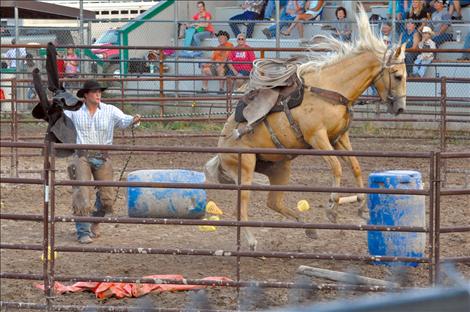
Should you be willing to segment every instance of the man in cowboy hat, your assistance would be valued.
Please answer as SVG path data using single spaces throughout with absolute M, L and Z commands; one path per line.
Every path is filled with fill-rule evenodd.
M 84 83 L 83 88 L 77 91 L 77 96 L 84 99 L 84 105 L 76 111 L 63 111 L 72 120 L 77 132 L 76 144 L 93 144 L 112 145 L 114 127 L 123 128 L 138 124 L 140 120 L 140 115 L 133 116 L 124 114 L 119 108 L 101 102 L 102 91 L 107 90 L 94 80 L 89 80 Z M 110 157 L 106 151 L 88 150 L 77 150 L 71 163 L 68 167 L 68 172 L 71 179 L 82 181 L 90 181 L 92 177 L 96 180 L 113 180 L 113 172 Z M 103 217 L 107 213 L 112 212 L 113 197 L 111 187 L 98 186 L 94 210 L 91 204 L 91 188 L 87 186 L 76 186 L 73 190 L 72 203 L 74 215 Z M 80 243 L 85 244 L 91 243 L 94 237 L 98 237 L 98 223 L 76 222 L 77 238 Z

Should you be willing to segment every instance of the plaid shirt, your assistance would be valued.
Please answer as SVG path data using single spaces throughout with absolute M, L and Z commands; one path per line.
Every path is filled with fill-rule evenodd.
M 96 111 L 93 116 L 90 116 L 87 106 L 84 104 L 78 111 L 64 111 L 65 115 L 71 119 L 77 131 L 77 144 L 96 144 L 111 145 L 113 140 L 114 127 L 123 128 L 127 128 L 132 124 L 133 116 L 124 114 L 120 109 L 114 106 L 103 103 L 100 103 Z

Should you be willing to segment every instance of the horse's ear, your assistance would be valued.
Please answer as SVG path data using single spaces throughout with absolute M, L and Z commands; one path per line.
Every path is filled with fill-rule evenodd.
M 399 47 L 396 49 L 395 55 L 395 58 L 399 58 L 399 57 L 404 55 L 406 48 L 406 43 L 403 44 Z

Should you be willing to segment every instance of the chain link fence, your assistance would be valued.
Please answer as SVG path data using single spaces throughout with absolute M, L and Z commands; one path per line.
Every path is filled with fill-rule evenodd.
M 178 77 L 182 76 L 203 77 L 201 65 L 210 63 L 213 50 L 220 44 L 214 35 L 201 41 L 201 51 L 195 45 L 194 40 L 184 40 L 184 24 L 189 25 L 195 21 L 191 18 L 198 9 L 196 1 L 162 1 L 135 19 L 105 19 L 87 20 L 82 23 L 68 21 L 69 27 L 18 27 L 18 37 L 15 27 L 8 26 L 2 27 L 2 54 L 9 48 L 3 45 L 10 44 L 12 39 L 17 38 L 16 43 L 25 44 L 55 42 L 59 47 L 59 57 L 67 60 L 64 47 L 77 45 L 94 46 L 90 47 L 76 48 L 75 53 L 80 61 L 78 77 L 84 79 L 92 77 L 99 78 L 152 77 L 156 74 L 165 77 Z M 305 51 L 273 51 L 277 48 L 305 49 L 315 35 L 335 36 L 342 40 L 349 40 L 348 36 L 340 34 L 341 30 L 351 31 L 351 41 L 356 39 L 357 30 L 351 13 L 344 22 L 336 19 L 336 8 L 343 4 L 350 14 L 354 8 L 350 2 L 328 1 L 322 12 L 321 19 L 298 23 L 303 25 L 303 37 L 297 27 L 293 27 L 288 37 L 284 34 L 290 24 L 280 20 L 283 15 L 277 5 L 270 16 L 265 16 L 269 19 L 237 21 L 238 27 L 243 34 L 253 26 L 252 38 L 247 38 L 247 44 L 254 48 L 266 48 L 265 52 L 255 51 L 256 58 L 289 58 L 294 56 L 305 55 Z M 204 85 L 200 80 L 194 79 L 190 81 L 167 81 L 163 84 L 156 81 L 140 81 L 123 83 L 113 79 L 105 83 L 111 88 L 111 92 L 145 96 L 165 93 L 200 94 Z M 469 62 L 456 62 L 462 54 L 443 49 L 442 52 L 436 53 L 434 62 L 425 66 L 425 78 L 453 77 L 458 78 L 470 78 Z M 29 79 L 31 70 L 36 67 L 44 71 L 45 63 L 45 48 L 26 47 L 25 52 L 18 53 L 11 59 L 2 57 L 2 67 L 8 67 L 14 59 L 19 66 L 13 71 L 8 68 L 2 70 L 2 79 L 14 78 Z M 231 44 L 237 45 L 232 17 L 243 12 L 239 5 L 243 1 L 206 1 L 207 11 L 211 12 L 214 32 L 225 31 L 229 34 Z M 369 5 L 371 23 L 375 33 L 383 35 L 384 40 L 397 42 L 401 39 L 400 30 L 405 29 L 404 22 L 395 19 L 393 24 L 381 17 L 386 15 L 385 5 Z M 430 96 L 440 96 L 440 83 L 411 79 L 408 84 L 408 95 L 421 97 Z M 468 25 L 460 23 L 451 26 L 452 40 L 440 47 L 456 49 L 463 47 L 463 40 L 469 32 Z M 470 90 L 463 84 L 449 85 L 447 96 L 470 98 Z M 30 84 L 18 84 L 17 99 L 31 100 L 35 96 Z M 152 51 L 158 47 L 167 47 L 163 52 L 164 64 L 159 74 L 160 56 Z M 407 61 L 409 73 L 413 71 L 413 62 L 419 52 L 410 52 Z M 212 92 L 222 91 L 219 82 L 214 80 L 209 82 L 208 89 Z M 188 47 L 188 50 L 176 51 L 171 47 Z M 8 90 L 8 82 L 2 81 L 2 89 Z M 375 92 L 368 88 L 366 95 L 374 96 Z M 128 47 L 130 49 L 119 49 L 114 46 Z M 58 25 L 67 24 L 65 20 L 58 23 Z M 223 93 L 228 91 L 224 83 Z

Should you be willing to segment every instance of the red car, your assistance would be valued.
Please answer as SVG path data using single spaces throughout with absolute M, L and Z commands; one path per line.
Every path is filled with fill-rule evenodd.
M 109 46 L 120 45 L 120 33 L 118 29 L 110 29 L 97 39 L 98 40 L 92 44 L 95 46 Z M 92 48 L 92 53 L 102 60 L 109 60 L 114 59 L 119 60 L 119 49 L 109 49 L 102 47 L 99 48 Z

